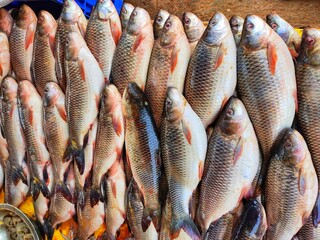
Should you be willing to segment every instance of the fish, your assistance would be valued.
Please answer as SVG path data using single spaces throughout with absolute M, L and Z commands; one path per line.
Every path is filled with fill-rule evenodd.
M 153 223 L 150 224 L 146 231 L 142 230 L 141 220 L 143 216 L 144 206 L 142 200 L 141 192 L 140 191 L 136 182 L 132 179 L 128 187 L 127 192 L 126 205 L 127 211 L 127 215 L 128 223 L 133 234 L 135 239 L 140 239 L 157 240 L 158 238 L 158 234 L 156 229 Z
M 204 31 L 205 31 L 205 27 L 203 23 L 194 13 L 190 12 L 185 12 L 183 15 L 182 20 L 185 32 L 189 42 L 191 48 L 191 52 L 193 52 L 198 42 L 202 36 Z
M 85 204 L 84 207 L 83 207 L 78 204 L 77 207 L 77 211 L 78 227 L 79 231 L 77 233 L 76 239 L 81 240 L 87 240 L 89 236 L 93 234 L 104 222 L 105 216 L 105 210 L 104 203 L 100 202 L 92 208 L 90 205 L 90 188 L 88 188 L 84 193 Z
M 122 164 L 122 160 L 115 162 L 109 170 L 105 178 L 105 182 L 106 202 L 105 207 L 106 205 L 106 230 L 105 234 L 107 240 L 115 240 L 116 238 L 117 232 L 125 220 L 126 218 L 126 209 L 125 205 L 126 191 L 126 180 L 125 175 Z
M 33 81 L 31 73 L 31 65 L 33 53 L 34 41 L 37 23 L 37 18 L 35 14 L 32 9 L 28 6 L 24 4 L 19 9 L 13 25 L 9 39 L 10 47 L 10 54 L 12 66 L 13 70 L 16 75 L 17 81 L 28 80 L 31 82 Z
M 238 207 L 243 198 L 248 198 L 252 196 L 252 183 L 257 173 L 259 165 L 260 153 L 257 138 L 245 107 L 239 99 L 235 98 L 231 98 L 222 112 L 214 129 L 208 144 L 208 149 L 204 167 L 204 171 L 200 187 L 200 197 L 197 215 L 196 217 L 198 224 L 202 229 L 202 233 L 206 232 L 212 222 L 216 221 L 224 215 Z
M 153 26 L 154 40 L 157 40 L 160 36 L 162 30 L 166 21 L 170 15 L 166 10 L 160 9 L 157 14 L 153 23 Z
M 97 1 L 96 5 L 93 11 L 90 16 L 85 36 L 86 44 L 87 42 L 88 47 L 99 64 L 103 72 L 105 80 L 105 83 L 110 83 L 110 75 L 112 63 L 113 58 L 115 50 L 120 38 L 122 32 L 120 19 L 116 9 L 113 4 L 111 0 L 104 0 L 100 1 Z
M 236 240 L 240 240 L 244 239 L 249 240 L 261 240 L 265 234 L 267 227 L 266 214 L 265 210 L 263 206 L 258 199 L 249 199 L 245 204 L 245 209 L 243 215 L 242 213 L 241 221 L 236 228 L 233 235 L 232 239 Z
M 320 228 L 318 228 L 314 227 L 313 222 L 312 216 L 311 215 L 305 224 L 304 224 L 297 234 L 295 240 L 315 240 L 320 239 Z
M 59 84 L 64 93 L 66 91 L 67 83 L 67 79 L 65 69 L 66 68 L 65 63 L 65 49 L 67 38 L 69 33 L 74 31 L 80 33 L 84 37 L 86 32 L 87 24 L 87 20 L 83 13 L 81 9 L 74 0 L 64 0 L 62 9 L 61 14 L 57 22 L 57 27 L 55 39 L 54 43 L 54 50 L 56 66 L 56 76 Z
M 192 239 L 200 239 L 200 234 L 195 224 L 189 215 L 189 202 L 202 177 L 205 157 L 207 148 L 207 139 L 206 132 L 200 119 L 177 88 L 169 87 L 167 91 L 161 128 L 161 148 L 162 158 L 166 175 L 168 180 L 170 198 L 172 205 L 172 217 L 170 229 L 170 239 L 178 237 L 182 228 Z
M 29 169 L 31 174 L 30 183 L 30 190 L 34 205 L 36 218 L 42 225 L 44 233 L 49 234 L 53 230 L 48 227 L 46 219 L 49 208 L 49 203 L 52 191 L 54 181 L 53 177 L 53 173 L 50 156 L 46 146 L 43 125 L 43 101 L 32 83 L 29 80 L 19 81 L 18 88 L 18 97 L 19 115 L 26 142 Z
M 26 199 L 30 184 L 30 174 L 28 166 L 26 147 L 25 139 L 19 116 L 18 105 L 18 83 L 11 77 L 6 77 L 3 81 L 1 85 L 2 98 L 1 101 L 1 121 L 3 132 L 3 136 L 5 137 L 8 147 L 6 157 L 8 160 L 5 169 L 6 174 L 5 177 L 5 202 L 17 207 Z
M 238 96 L 245 106 L 255 130 L 261 148 L 262 158 L 262 163 L 261 172 L 258 182 L 262 183 L 264 181 L 269 160 L 274 147 L 278 144 L 286 129 L 291 127 L 298 107 L 296 82 L 294 64 L 289 51 L 286 45 L 276 33 L 260 18 L 254 15 L 248 15 L 245 19 L 242 36 L 237 53 L 237 90 Z
M 237 15 L 233 15 L 230 19 L 229 21 L 230 25 L 234 38 L 237 47 L 238 47 L 240 42 L 243 28 L 244 19 L 241 17 Z
M 184 31 L 183 26 L 180 20 L 177 16 L 171 14 L 167 20 L 160 36 L 154 44 L 150 61 L 146 86 L 146 90 L 145 91 L 147 100 L 150 105 L 156 125 L 157 129 L 160 129 L 162 114 L 168 86 L 169 87 L 174 87 L 183 93 L 185 77 L 191 53 L 191 51 L 188 40 Z
M 2 135 L 1 130 L 0 133 L 0 191 L 4 186 L 5 188 L 5 173 L 8 163 L 9 156 L 8 145 L 6 140 Z
M 297 60 L 296 69 L 297 83 L 299 107 L 298 112 L 298 125 L 300 130 L 306 141 L 312 157 L 313 162 L 319 180 L 320 174 L 320 152 L 317 146 L 317 141 L 320 137 L 319 132 L 320 128 L 317 123 L 320 121 L 320 115 L 318 112 L 318 104 L 317 100 L 320 95 L 320 91 L 318 91 L 318 82 L 320 78 L 320 30 L 313 28 L 305 28 L 303 33 L 300 52 Z M 320 218 L 319 214 L 320 210 L 319 196 L 313 213 L 314 225 L 317 226 L 320 222 Z
M 266 17 L 266 21 L 269 26 L 280 36 L 287 45 L 291 54 L 293 58 L 297 57 L 299 52 L 301 41 L 301 37 L 297 31 L 287 22 L 277 14 L 275 13 L 271 13 L 273 14 L 268 14 Z
M 90 199 L 92 208 L 99 200 L 103 200 L 103 196 L 100 190 L 103 179 L 106 174 L 113 165 L 122 158 L 123 153 L 125 124 L 122 112 L 122 98 L 119 92 L 115 86 L 110 84 L 104 88 L 101 104 L 101 108 L 99 114 L 99 120 L 96 141 L 96 149 L 93 158 L 93 172 Z
M 69 142 L 63 158 L 65 160 L 73 158 L 78 168 L 81 175 L 83 174 L 85 165 L 85 157 L 84 153 L 87 143 L 89 131 L 98 115 L 100 100 L 100 96 L 104 87 L 104 79 L 102 70 L 100 68 L 98 63 L 90 51 L 80 33 L 75 31 L 69 33 L 67 39 L 66 52 L 65 67 L 67 80 L 66 99 L 66 105 L 67 119 L 69 126 Z
M 122 106 L 123 114 L 125 118 L 125 139 L 126 157 L 131 169 L 133 178 L 137 184 L 143 198 L 144 206 L 141 223 L 143 231 L 146 231 L 152 221 L 157 231 L 160 229 L 161 208 L 160 199 L 160 182 L 161 174 L 160 141 L 150 109 L 149 105 L 141 88 L 135 83 L 133 82 L 128 84 L 123 95 Z
M 122 7 L 120 14 L 121 25 L 122 27 L 122 31 L 126 30 L 126 29 L 128 25 L 129 19 L 135 7 L 132 4 L 128 3 L 125 2 Z
M 67 146 L 69 138 L 68 131 L 68 126 L 65 107 L 65 96 L 58 84 L 54 82 L 48 82 L 45 87 L 43 101 L 43 126 L 48 150 L 51 158 L 54 178 L 53 193 L 51 197 L 50 214 L 50 221 L 53 227 L 70 219 L 75 213 L 75 209 L 73 195 L 66 183 L 72 165 L 72 161 L 64 162 L 63 159 L 64 152 Z M 73 190 L 74 188 L 74 176 L 73 178 Z
M 277 239 L 279 240 L 290 239 L 295 235 L 308 219 L 311 213 L 317 197 L 318 182 L 316 172 L 312 162 L 311 156 L 306 143 L 302 136 L 297 130 L 291 129 L 287 129 L 282 139 L 270 161 L 269 167 L 267 172 L 265 196 L 266 208 L 268 227 L 266 234 L 266 240 Z
M 130 82 L 136 82 L 144 92 L 150 58 L 153 45 L 154 44 L 153 29 L 149 13 L 143 8 L 136 7 L 133 11 L 128 22 L 128 25 L 126 29 L 122 34 L 115 52 L 112 65 L 111 76 L 113 84 L 118 88 L 119 92 L 123 95 L 124 90 Z
M 13 19 L 10 13 L 4 8 L 0 8 L 0 31 L 5 33 L 9 39 L 13 25 Z
M 10 56 L 9 47 L 9 43 L 8 38 L 6 34 L 2 32 L 0 32 L 0 85 L 3 80 L 9 73 L 11 69 Z
M 186 99 L 193 109 L 203 122 L 205 129 L 214 122 L 228 100 L 233 94 L 235 90 L 237 80 L 236 57 L 236 48 L 233 36 L 227 19 L 222 13 L 218 12 L 213 15 L 202 37 L 199 41 L 191 57 L 186 77 L 185 88 L 185 95 Z
M 54 46 L 56 30 L 57 30 L 57 24 L 55 18 L 48 12 L 43 10 L 39 12 L 37 26 L 34 43 L 33 58 L 31 67 L 33 75 L 34 84 L 41 97 L 45 96 L 44 95 L 44 91 L 47 82 L 54 82 L 58 83 L 55 70 Z

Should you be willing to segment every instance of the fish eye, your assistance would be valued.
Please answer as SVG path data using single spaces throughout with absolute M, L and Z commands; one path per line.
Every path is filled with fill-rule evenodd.
M 271 28 L 275 30 L 278 26 L 276 23 L 272 23 L 271 26 Z
M 165 25 L 165 27 L 167 30 L 170 29 L 171 25 L 171 22 L 167 22 Z
M 39 24 L 40 23 L 44 21 L 44 17 L 42 16 L 41 15 L 38 19 Z
M 161 15 L 160 17 L 159 15 L 156 20 L 158 23 L 161 23 L 162 19 Z
M 254 25 L 252 23 L 248 23 L 250 24 L 247 24 L 247 29 L 249 30 L 253 30 L 254 29 Z
M 124 7 L 121 12 L 123 15 L 127 14 L 127 11 Z
M 190 18 L 186 17 L 185 17 L 184 21 L 186 25 L 189 25 L 191 22 Z
M 212 26 L 216 25 L 217 21 L 216 19 L 212 19 L 210 22 L 211 27 Z
M 135 11 L 131 14 L 134 16 L 137 16 L 137 11 Z
M 228 111 L 226 112 L 227 116 L 229 116 L 230 117 L 234 115 L 234 110 L 230 108 L 226 110 Z
M 284 145 L 284 146 L 286 150 L 290 150 L 293 146 L 292 142 L 289 140 L 287 140 Z
M 64 3 L 64 7 L 69 7 L 69 4 L 66 0 Z
M 166 101 L 166 105 L 170 107 L 170 106 L 174 105 L 173 104 L 172 100 L 168 99 Z
M 24 12 L 24 11 L 21 7 L 19 10 L 19 14 L 23 14 Z
M 309 36 L 306 38 L 306 43 L 310 46 L 314 45 L 315 43 L 315 39 Z
M 99 3 L 103 4 L 105 1 L 103 0 L 99 0 Z

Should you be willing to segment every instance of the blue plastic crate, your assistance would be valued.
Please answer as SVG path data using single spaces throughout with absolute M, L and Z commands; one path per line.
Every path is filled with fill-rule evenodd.
M 5 7 L 8 9 L 16 7 L 17 7 L 25 3 L 29 5 L 37 12 L 43 9 L 48 11 L 50 12 L 56 17 L 60 15 L 61 7 L 62 3 L 63 5 L 63 0 L 38 0 L 32 1 L 20 0 L 16 0 Z M 96 3 L 97 0 L 75 0 L 81 8 L 83 11 L 86 17 L 89 17 L 92 9 Z M 122 5 L 123 5 L 123 0 L 112 0 L 118 12 L 119 13 L 120 13 Z

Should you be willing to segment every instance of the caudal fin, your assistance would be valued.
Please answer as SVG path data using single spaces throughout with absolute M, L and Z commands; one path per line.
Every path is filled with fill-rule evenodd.
M 12 170 L 13 182 L 15 186 L 19 183 L 20 180 L 26 185 L 28 186 L 29 185 L 27 176 L 25 174 L 22 168 L 23 167 L 18 167 L 20 168 L 13 168 Z
M 160 231 L 161 223 L 161 212 L 160 208 L 155 210 L 150 209 L 146 208 L 145 208 L 143 212 L 143 215 L 141 223 L 142 227 L 142 230 L 145 232 L 148 228 L 151 222 L 152 221 L 155 227 L 158 232 Z
M 50 192 L 44 181 L 40 181 L 40 180 L 34 177 L 32 180 L 31 185 L 31 194 L 33 198 L 34 202 L 35 201 L 37 200 L 40 193 L 41 191 L 43 195 L 45 198 L 50 199 Z
M 85 164 L 85 160 L 84 149 L 82 148 L 83 149 L 76 150 L 74 153 L 74 158 L 80 174 L 81 176 L 84 172 Z
M 101 193 L 102 192 L 97 189 L 92 188 L 90 192 L 90 204 L 92 208 L 97 204 L 98 204 L 99 201 L 103 202 L 104 201 L 103 197 Z
M 320 223 L 320 195 L 318 191 L 318 194 L 316 202 L 314 207 L 312 213 L 313 224 L 315 228 L 317 228 L 319 223 Z
M 201 238 L 199 231 L 196 226 L 192 219 L 187 215 L 183 216 L 185 217 L 176 218 L 172 218 L 171 227 L 171 231 L 170 235 L 171 239 L 174 239 L 178 237 L 180 233 L 180 232 L 182 228 L 189 236 L 192 240 L 200 240 Z
M 69 160 L 73 159 L 74 153 L 76 150 L 76 144 L 71 140 L 70 139 L 67 147 L 64 153 L 62 161 L 64 162 L 68 162 Z
M 71 203 L 74 203 L 73 195 L 71 193 L 69 189 L 65 183 L 61 181 L 59 182 L 55 185 L 55 193 L 61 193 L 62 196 Z

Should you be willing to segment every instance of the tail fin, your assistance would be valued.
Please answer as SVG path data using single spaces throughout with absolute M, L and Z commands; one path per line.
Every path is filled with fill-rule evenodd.
M 85 204 L 85 198 L 84 191 L 82 190 L 78 190 L 77 193 L 77 203 L 83 211 Z
M 20 180 L 26 185 L 28 186 L 29 185 L 28 183 L 28 179 L 23 170 L 22 167 L 18 167 L 20 168 L 14 168 L 12 169 L 13 173 L 13 182 L 15 186 L 19 183 Z
M 74 151 L 74 158 L 77 166 L 79 170 L 81 176 L 84 172 L 85 164 L 85 159 L 84 148 L 77 150 Z
M 113 235 L 109 233 L 104 232 L 106 233 L 102 233 L 104 234 L 99 238 L 97 239 L 102 240 L 116 240 L 117 239 L 116 236 Z
M 74 141 L 70 140 L 69 141 L 68 145 L 64 153 L 62 161 L 64 162 L 64 163 L 69 161 L 69 160 L 73 159 L 74 153 L 76 150 L 76 143 L 75 145 Z
M 142 230 L 145 232 L 148 228 L 151 222 L 152 221 L 155 227 L 158 232 L 160 231 L 161 223 L 161 213 L 160 206 L 159 208 L 154 210 L 146 208 L 144 209 L 143 214 L 142 221 L 141 219 Z
M 171 227 L 171 234 L 170 238 L 173 239 L 177 238 L 179 235 L 182 228 L 188 235 L 189 235 L 192 240 L 200 240 L 201 238 L 200 234 L 195 224 L 191 218 L 187 215 L 183 216 L 185 217 L 172 218 Z
M 45 198 L 50 199 L 50 192 L 44 181 L 40 181 L 40 180 L 34 177 L 31 184 L 31 194 L 33 198 L 34 202 L 35 201 L 37 200 L 40 193 L 41 191 L 42 193 Z
M 61 193 L 62 196 L 71 203 L 74 203 L 73 195 L 71 193 L 69 189 L 65 183 L 61 181 L 60 180 L 57 184 L 56 182 L 55 189 L 55 193 Z
M 102 192 L 97 189 L 92 188 L 90 192 L 90 204 L 92 208 L 97 204 L 98 204 L 99 201 L 103 202 L 104 201 L 103 197 L 101 193 Z
M 46 236 L 48 240 L 52 240 L 53 238 L 54 229 L 53 228 L 49 221 L 50 220 L 44 220 L 43 224 L 38 221 L 36 221 L 36 224 L 39 228 L 41 235 L 43 238 L 44 240 Z
M 316 202 L 312 212 L 312 218 L 314 227 L 317 228 L 319 223 L 320 223 L 320 194 L 318 191 L 318 194 Z

